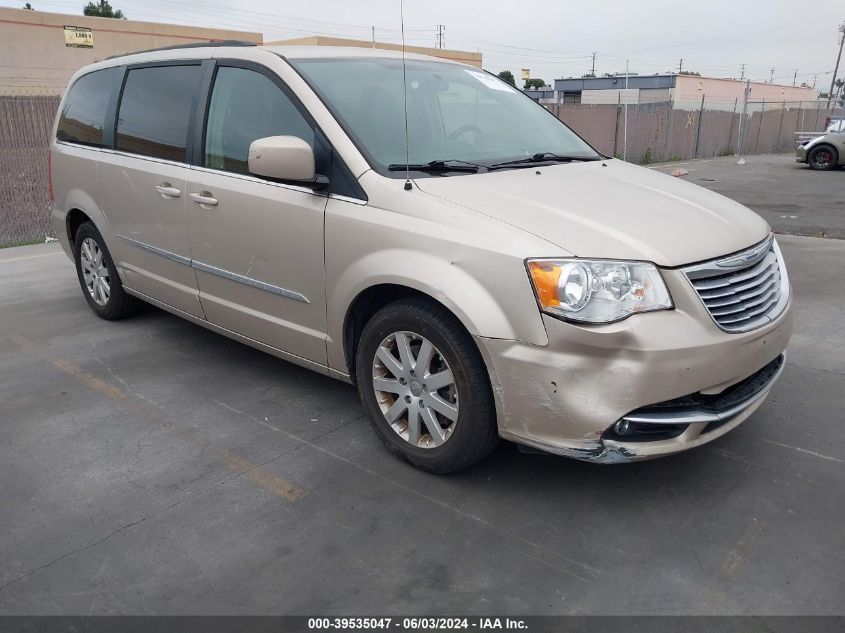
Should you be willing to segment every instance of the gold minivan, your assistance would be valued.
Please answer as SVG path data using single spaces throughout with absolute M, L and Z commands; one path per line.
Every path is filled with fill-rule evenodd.
M 600 154 L 553 115 L 505 82 L 478 68 L 418 55 L 357 48 L 251 46 L 222 43 L 143 52 L 90 65 L 76 73 L 58 111 L 50 152 L 53 227 L 64 249 L 75 262 L 84 297 L 94 312 L 105 320 L 128 317 L 146 302 L 295 364 L 356 384 L 374 429 L 390 451 L 422 469 L 443 474 L 468 466 L 489 454 L 500 437 L 535 449 L 594 462 L 616 462 L 652 458 L 701 445 L 735 428 L 758 408 L 781 372 L 792 326 L 790 290 L 782 255 L 767 223 L 742 205 L 689 183 Z

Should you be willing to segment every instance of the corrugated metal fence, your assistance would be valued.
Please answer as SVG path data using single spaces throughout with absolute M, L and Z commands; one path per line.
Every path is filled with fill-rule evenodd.
M 755 154 L 794 150 L 795 133 L 823 130 L 825 119 L 834 111 L 816 107 L 816 104 L 783 102 L 779 103 L 749 102 L 743 118 L 741 102 L 733 104 L 733 110 L 723 104 L 709 104 L 705 101 L 699 109 L 678 108 L 671 101 L 627 106 L 620 104 L 551 104 L 547 107 L 601 152 L 637 163 L 646 163 L 735 154 Z
M 777 104 L 749 103 L 746 117 L 741 117 L 742 104 L 735 105 L 733 111 L 705 103 L 697 109 L 680 109 L 671 102 L 628 105 L 626 118 L 624 105 L 563 104 L 546 106 L 603 153 L 639 163 L 717 156 L 734 153 L 739 145 L 741 153 L 750 154 L 794 149 L 795 133 L 821 130 L 830 111 L 787 102 Z M 0 96 L 0 247 L 42 241 L 51 234 L 48 203 L 47 152 L 48 140 L 59 98 L 44 96 Z

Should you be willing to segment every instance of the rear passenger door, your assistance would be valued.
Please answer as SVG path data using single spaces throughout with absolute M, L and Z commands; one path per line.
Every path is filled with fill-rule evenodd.
M 195 141 L 201 149 L 190 172 L 187 186 L 189 234 L 202 305 L 209 322 L 312 362 L 326 365 L 326 329 L 323 226 L 327 195 L 305 187 L 274 182 L 248 173 L 248 149 L 254 139 L 287 134 L 304 139 L 315 149 L 317 172 L 327 175 L 330 152 L 309 116 L 277 75 L 256 63 L 219 61 L 217 66 L 208 98 L 202 139 Z
M 98 171 L 103 208 L 115 237 L 109 247 L 121 272 L 122 280 L 126 286 L 194 316 L 203 317 L 195 274 L 190 266 L 191 256 L 186 214 L 186 185 L 192 137 L 191 132 L 200 91 L 202 61 L 129 66 L 119 100 L 116 123 L 115 150 L 104 150 Z

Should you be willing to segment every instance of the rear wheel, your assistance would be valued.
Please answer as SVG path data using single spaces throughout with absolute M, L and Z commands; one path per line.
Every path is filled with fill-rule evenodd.
M 819 170 L 829 170 L 834 168 L 838 161 L 838 155 L 836 149 L 827 145 L 822 145 L 812 149 L 807 157 L 807 163 L 812 169 Z
M 436 473 L 447 473 L 462 469 L 482 459 L 495 447 L 498 438 L 492 392 L 485 366 L 472 338 L 453 315 L 441 305 L 427 299 L 406 299 L 389 304 L 372 317 L 362 332 L 356 359 L 356 370 L 359 393 L 379 437 L 391 452 L 420 469 Z
M 143 307 L 143 302 L 125 292 L 109 252 L 101 235 L 92 222 L 85 222 L 79 227 L 74 238 L 74 250 L 77 273 L 85 298 L 92 310 L 100 317 L 109 320 L 116 320 L 136 314 Z

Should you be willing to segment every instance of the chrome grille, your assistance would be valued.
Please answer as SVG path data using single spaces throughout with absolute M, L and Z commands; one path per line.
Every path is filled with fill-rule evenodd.
M 717 325 L 727 332 L 743 332 L 758 328 L 774 320 L 784 309 L 788 300 L 788 283 L 779 248 L 771 235 L 763 242 L 737 254 L 685 268 L 684 272 Z

